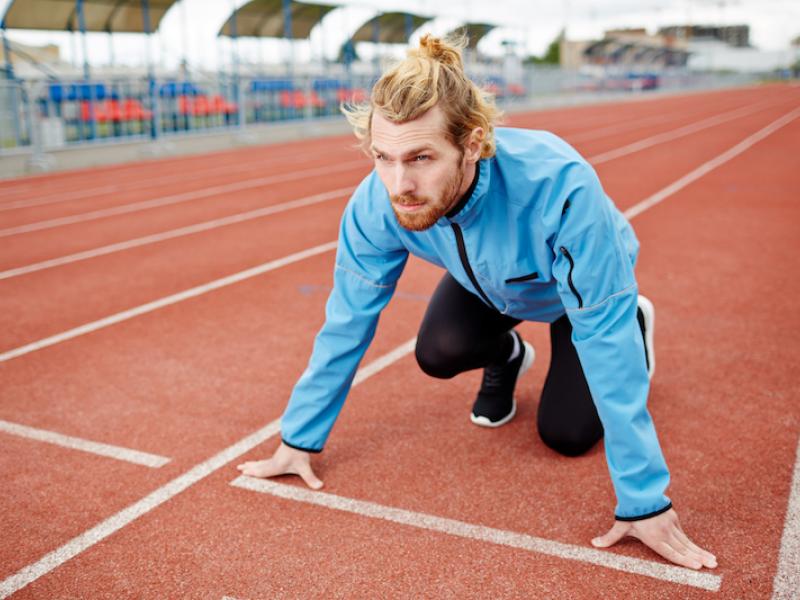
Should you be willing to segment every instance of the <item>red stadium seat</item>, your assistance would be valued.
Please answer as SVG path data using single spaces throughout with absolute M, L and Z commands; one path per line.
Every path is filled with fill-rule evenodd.
M 321 99 L 317 93 L 312 91 L 308 94 L 299 90 L 293 91 L 282 91 L 280 94 L 280 104 L 282 108 L 302 109 L 309 105 L 316 108 L 324 108 L 325 102 Z
M 337 102 L 356 103 L 361 103 L 367 100 L 367 93 L 365 89 L 361 88 L 348 89 L 344 88 L 340 88 L 337 92 Z

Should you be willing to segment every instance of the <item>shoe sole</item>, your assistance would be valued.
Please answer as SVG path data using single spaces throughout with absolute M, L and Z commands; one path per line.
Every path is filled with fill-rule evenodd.
M 644 339 L 647 351 L 647 355 L 649 360 L 648 376 L 652 381 L 655 371 L 656 364 L 654 346 L 654 330 L 655 312 L 653 303 L 646 297 L 638 295 L 638 305 L 642 310 L 644 319 L 645 331 Z
M 513 419 L 516 413 L 517 402 L 515 396 L 512 400 L 512 408 L 508 415 L 499 421 L 493 422 L 484 416 L 477 416 L 473 413 L 470 414 L 470 419 L 472 423 L 479 426 L 493 428 L 499 427 L 507 423 Z M 525 372 L 530 369 L 535 359 L 535 349 L 527 342 L 523 340 L 523 344 L 525 351 L 525 355 L 521 366 L 517 376 L 517 384 Z

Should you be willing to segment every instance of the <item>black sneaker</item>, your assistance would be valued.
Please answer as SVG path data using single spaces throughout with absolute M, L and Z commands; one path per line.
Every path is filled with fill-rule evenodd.
M 485 368 L 481 387 L 473 407 L 470 419 L 476 425 L 487 427 L 498 427 L 508 422 L 516 415 L 516 401 L 514 397 L 514 391 L 517 380 L 526 371 L 530 368 L 534 361 L 535 353 L 533 347 L 522 339 L 516 331 L 512 331 L 519 341 L 521 346 L 519 355 L 513 360 L 503 365 L 495 366 L 489 366 Z
M 637 319 L 641 328 L 644 341 L 648 373 L 649 378 L 652 380 L 655 370 L 654 333 L 655 310 L 652 302 L 646 296 L 638 295 L 638 304 Z

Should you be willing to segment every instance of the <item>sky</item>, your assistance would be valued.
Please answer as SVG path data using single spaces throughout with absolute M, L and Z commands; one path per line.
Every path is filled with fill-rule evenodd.
M 235 50 L 243 63 L 284 62 L 292 52 L 298 61 L 324 56 L 334 59 L 339 46 L 359 25 L 379 12 L 404 10 L 437 17 L 421 30 L 441 34 L 467 21 L 495 23 L 499 26 L 481 42 L 480 49 L 487 54 L 502 54 L 502 41 L 514 41 L 519 53 L 540 55 L 564 27 L 569 40 L 601 38 L 606 28 L 643 27 L 654 33 L 658 26 L 680 24 L 746 24 L 750 26 L 751 44 L 765 50 L 784 50 L 800 32 L 800 0 L 419 0 L 319 0 L 343 6 L 328 15 L 312 33 L 310 42 L 296 42 L 293 51 L 286 41 L 239 39 Z M 193 68 L 215 69 L 230 63 L 234 48 L 230 40 L 217 38 L 216 34 L 235 6 L 246 4 L 249 0 L 180 0 L 166 15 L 158 32 L 149 43 L 141 35 L 117 34 L 113 40 L 114 63 L 136 66 L 147 64 L 148 54 L 163 68 L 175 68 L 184 56 Z M 12 30 L 8 34 L 9 39 L 30 44 L 58 43 L 63 59 L 79 64 L 83 62 L 83 43 L 79 37 L 64 33 Z M 108 34 L 87 34 L 87 49 L 90 65 L 109 65 L 111 55 Z M 363 58 L 370 58 L 371 48 L 366 44 L 358 49 Z M 12 0 L 0 0 L 0 14 L 4 14 Z

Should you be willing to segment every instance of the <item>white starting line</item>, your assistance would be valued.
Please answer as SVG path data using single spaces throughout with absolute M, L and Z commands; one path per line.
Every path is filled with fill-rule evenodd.
M 0 582 L 0 600 L 4 599 L 43 576 L 152 510 L 279 433 L 281 423 L 276 419 L 260 429 L 191 469 L 138 501 L 107 519 Z M 413 351 L 417 338 L 412 338 L 385 355 L 365 366 L 357 372 L 352 386 L 354 387 Z
M 241 476 L 231 482 L 231 486 L 305 503 L 446 534 L 534 552 L 568 560 L 572 560 L 712 591 L 718 591 L 723 577 L 705 572 L 620 555 L 587 547 L 563 543 L 529 535 L 477 525 L 438 516 L 396 508 L 279 483 L 245 476 Z
M 169 458 L 108 444 L 96 442 L 51 431 L 31 427 L 6 421 L 0 419 L 0 431 L 17 436 L 94 454 L 153 468 L 159 468 L 170 462 Z
M 773 593 L 772 600 L 800 600 L 800 439 L 798 441 L 795 464 L 779 553 L 778 568 L 773 583 Z

